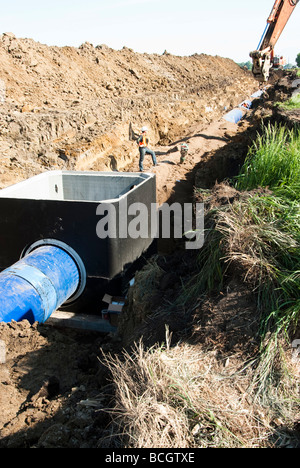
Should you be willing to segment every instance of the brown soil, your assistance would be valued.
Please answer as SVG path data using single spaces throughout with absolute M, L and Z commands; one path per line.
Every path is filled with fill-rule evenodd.
M 272 114 L 267 102 L 262 102 L 250 110 L 238 126 L 221 119 L 225 112 L 252 94 L 259 87 L 250 75 L 228 59 L 200 55 L 181 57 L 138 54 L 127 48 L 117 52 L 103 45 L 95 47 L 86 43 L 78 49 L 48 47 L 28 39 L 18 39 L 10 34 L 0 35 L 0 79 L 6 81 L 7 101 L 0 106 L 0 185 L 4 187 L 45 170 L 60 168 L 82 170 L 138 170 L 138 158 L 136 145 L 132 137 L 145 123 L 150 127 L 152 146 L 157 153 L 159 165 L 152 169 L 149 158 L 145 160 L 145 169 L 157 173 L 157 202 L 192 200 L 194 183 L 205 189 L 215 186 L 213 204 L 226 203 L 236 195 L 223 181 L 237 173 L 262 118 Z M 158 268 L 149 302 L 149 310 L 139 310 L 136 302 L 135 316 L 124 316 L 120 328 L 123 341 L 118 337 L 56 329 L 48 325 L 23 323 L 0 324 L 0 339 L 6 344 L 6 364 L 0 364 L 0 447 L 96 448 L 110 419 L 104 408 L 110 407 L 113 391 L 106 368 L 101 364 L 102 353 L 117 352 L 147 331 L 148 345 L 164 339 L 165 324 L 169 323 L 172 332 L 180 338 L 189 321 L 193 319 L 193 341 L 230 352 L 243 348 L 244 340 L 250 338 L 249 346 L 256 346 L 250 339 L 254 334 L 252 295 L 236 280 L 228 283 L 222 294 L 206 304 L 201 313 L 180 309 L 170 317 L 167 312 L 161 314 L 161 303 L 171 303 L 181 283 L 192 274 L 194 255 L 179 248 L 174 254 L 174 246 L 161 245 L 162 253 L 157 262 Z M 179 144 L 183 141 L 189 142 L 189 153 L 184 163 L 180 164 Z M 143 323 L 149 311 L 152 318 Z
M 74 333 L 72 331 L 53 329 L 49 327 L 36 324 L 32 325 L 25 321 L 20 323 L 0 324 L 0 335 L 6 346 L 6 364 L 0 364 L 0 406 L 1 410 L 0 423 L 0 448 L 27 448 L 36 446 L 41 448 L 96 447 L 107 418 L 99 411 L 109 404 L 111 393 L 102 368 L 98 360 L 99 351 L 110 352 L 114 346 L 113 341 L 98 335 Z
M 138 153 L 134 138 L 144 124 L 149 126 L 151 146 L 169 144 L 184 137 L 193 125 L 199 130 L 224 114 L 226 108 L 230 110 L 258 88 L 250 73 L 241 70 L 232 60 L 202 54 L 189 57 L 179 57 L 168 54 L 139 54 L 126 47 L 117 52 L 104 45 L 96 46 L 86 43 L 77 49 L 70 47 L 49 47 L 29 39 L 19 39 L 9 33 L 0 36 L 0 61 L 1 65 L 0 80 L 6 87 L 6 102 L 1 104 L 0 125 L 0 147 L 1 161 L 0 188 L 48 169 L 104 170 L 127 170 L 129 164 L 137 163 Z

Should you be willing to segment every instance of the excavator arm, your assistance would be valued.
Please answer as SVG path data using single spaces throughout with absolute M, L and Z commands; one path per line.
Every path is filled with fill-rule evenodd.
M 253 61 L 252 71 L 255 77 L 260 81 L 264 82 L 268 81 L 270 73 L 270 69 L 272 65 L 274 57 L 274 48 L 281 34 L 296 6 L 299 0 L 275 0 L 273 8 L 267 21 L 267 25 L 257 49 L 249 54 Z

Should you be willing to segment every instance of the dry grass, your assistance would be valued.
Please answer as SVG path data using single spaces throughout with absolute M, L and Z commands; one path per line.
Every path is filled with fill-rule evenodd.
M 274 422 L 280 413 L 278 409 L 282 393 L 280 389 L 276 390 L 277 394 L 273 401 L 275 410 L 260 404 L 250 390 L 254 369 L 251 365 L 240 368 L 244 361 L 239 355 L 230 356 L 223 360 L 219 358 L 215 352 L 206 352 L 198 346 L 193 346 L 183 343 L 172 346 L 167 332 L 166 346 L 156 346 L 146 351 L 140 341 L 131 354 L 125 351 L 122 359 L 109 357 L 105 357 L 106 364 L 110 369 L 116 392 L 115 407 L 112 411 L 114 425 L 113 434 L 118 433 L 124 448 L 236 448 L 245 447 L 250 448 L 270 446 L 276 438 L 281 436 L 275 431 Z M 292 443 L 284 430 L 285 440 Z

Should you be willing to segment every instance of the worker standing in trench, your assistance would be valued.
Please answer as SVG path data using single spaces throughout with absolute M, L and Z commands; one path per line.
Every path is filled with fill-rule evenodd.
M 140 157 L 139 162 L 139 168 L 140 172 L 143 172 L 143 163 L 145 155 L 146 154 L 150 154 L 152 157 L 153 165 L 156 166 L 157 162 L 155 152 L 148 147 L 149 143 L 149 138 L 147 138 L 147 131 L 148 131 L 147 127 L 143 127 L 141 131 L 141 135 L 139 137 L 137 141 L 139 148 Z

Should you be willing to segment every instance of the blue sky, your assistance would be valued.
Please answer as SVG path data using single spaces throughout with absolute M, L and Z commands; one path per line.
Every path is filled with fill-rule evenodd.
M 203 53 L 231 58 L 239 62 L 248 60 L 250 51 L 256 48 L 275 0 L 253 0 L 249 1 L 237 0 L 117 0 L 38 0 L 7 0 L 1 5 L 0 34 L 4 32 L 12 32 L 18 37 L 26 37 L 45 44 L 63 46 L 68 45 L 77 47 L 86 41 L 96 44 L 105 44 L 114 49 L 120 49 L 124 46 L 131 47 L 135 52 L 162 53 L 166 50 L 175 55 L 190 55 L 194 53 Z M 277 45 L 276 53 L 284 55 L 292 64 L 300 50 L 300 4 L 298 4 Z

